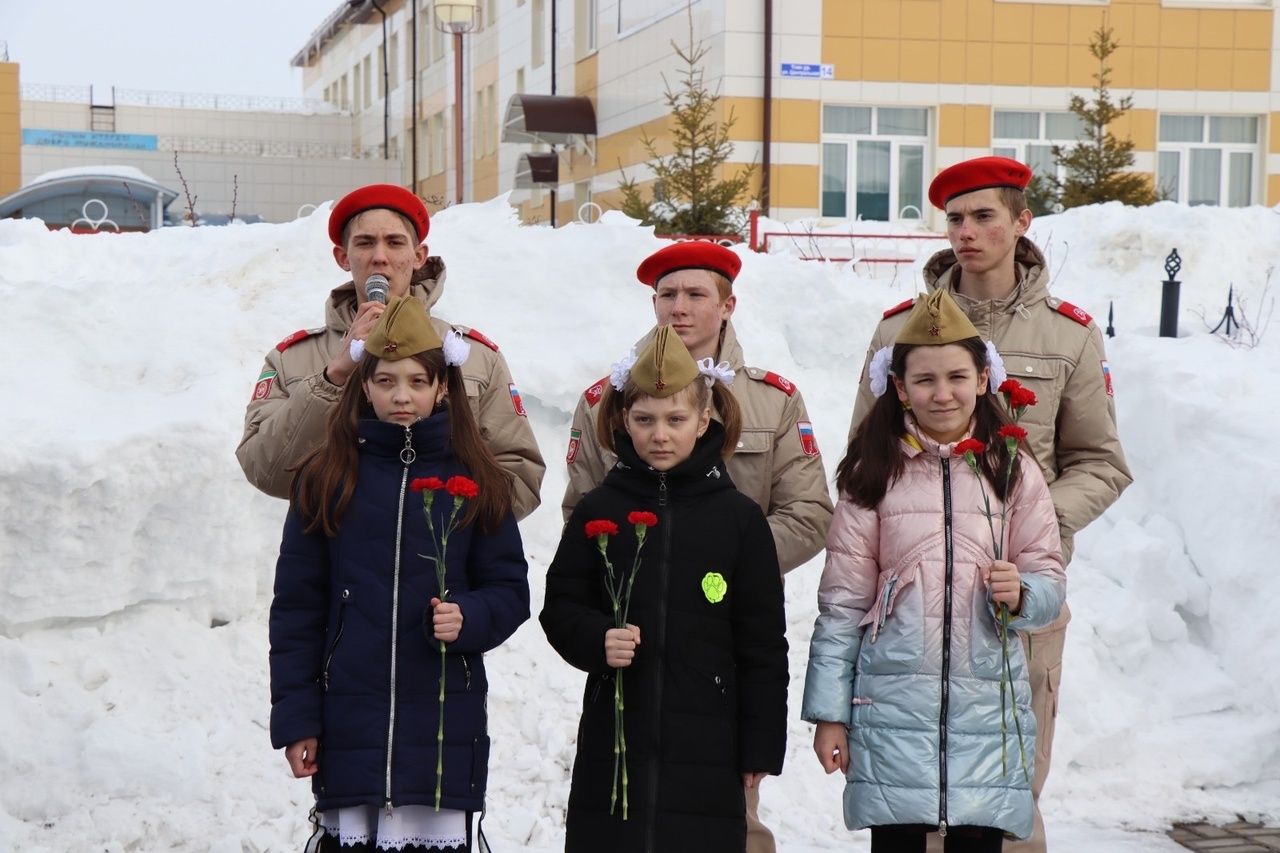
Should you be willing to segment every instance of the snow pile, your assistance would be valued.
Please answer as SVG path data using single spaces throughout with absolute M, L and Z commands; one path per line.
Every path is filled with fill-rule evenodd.
M 0 763 L 0 846 L 29 850 L 100 849 L 261 850 L 294 847 L 303 839 L 310 791 L 269 748 L 265 617 L 284 506 L 247 486 L 232 456 L 264 351 L 295 329 L 319 325 L 326 290 L 343 282 L 324 235 L 327 208 L 294 223 L 87 236 L 48 231 L 37 221 L 0 221 L 0 289 L 12 331 L 0 341 L 5 440 L 0 454 Z M 1270 636 L 1280 600 L 1274 555 L 1280 548 L 1280 459 L 1268 452 L 1280 423 L 1273 402 L 1280 390 L 1275 329 L 1255 348 L 1232 348 L 1209 334 L 1195 311 L 1217 321 L 1231 284 L 1252 315 L 1264 298 L 1269 265 L 1280 256 L 1280 216 L 1266 209 L 1191 209 L 1163 203 L 1142 211 L 1109 204 L 1039 220 L 1033 228 L 1055 275 L 1054 290 L 1104 322 L 1112 302 L 1119 336 L 1108 342 L 1123 438 L 1137 482 L 1105 517 L 1079 536 L 1070 575 L 1072 611 L 1054 769 L 1044 804 L 1052 831 L 1083 849 L 1124 848 L 1107 827 L 1158 828 L 1180 818 L 1280 815 L 1280 645 Z M 663 243 L 619 214 L 554 230 L 521 226 L 505 200 L 453 207 L 434 218 L 429 247 L 449 264 L 441 317 L 474 325 L 503 346 L 549 466 L 540 510 L 523 524 L 536 609 L 559 533 L 568 419 L 577 396 L 653 322 L 648 290 L 634 281 L 635 264 Z M 807 264 L 785 254 L 756 255 L 744 250 L 736 324 L 750 361 L 794 379 L 805 395 L 830 473 L 840 457 L 866 343 L 883 309 L 915 293 L 919 280 L 904 268 L 889 281 L 856 275 L 850 264 Z M 559 850 L 582 677 L 554 656 L 533 620 L 491 657 L 493 742 L 488 833 L 499 849 Z M 765 817 L 786 850 L 851 849 L 839 817 L 840 783 L 821 774 L 811 753 L 809 726 L 795 721 L 786 774 L 763 785 Z M 786 589 L 795 705 L 798 701 L 821 562 L 790 574 Z M 1182 337 L 1156 338 L 1163 258 L 1176 245 L 1183 259 Z

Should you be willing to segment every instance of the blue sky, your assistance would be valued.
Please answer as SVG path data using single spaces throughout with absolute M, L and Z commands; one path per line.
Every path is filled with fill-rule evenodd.
M 105 3 L 88 0 L 0 0 L 0 41 L 6 42 L 10 61 L 19 62 L 21 82 L 246 95 L 301 96 L 302 73 L 288 64 L 313 31 L 342 0 L 111 0 Z

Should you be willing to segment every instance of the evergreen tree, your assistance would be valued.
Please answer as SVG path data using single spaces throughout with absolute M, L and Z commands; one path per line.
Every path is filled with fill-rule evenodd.
M 666 85 L 665 100 L 671 112 L 673 153 L 666 157 L 659 156 L 656 140 L 645 134 L 640 141 L 649 157 L 648 164 L 656 178 L 654 198 L 646 203 L 634 178 L 624 176 L 619 188 L 623 195 L 622 210 L 629 216 L 656 227 L 657 234 L 737 234 L 744 228 L 745 214 L 738 201 L 748 197 L 755 164 L 750 164 L 732 177 L 720 178 L 723 166 L 735 151 L 728 134 L 737 121 L 731 108 L 724 121 L 717 121 L 716 117 L 720 97 L 706 89 L 701 62 L 710 49 L 700 43 L 694 44 L 691 17 L 689 48 L 671 44 L 684 66 L 679 89 Z
M 1052 153 L 1057 164 L 1065 170 L 1065 178 L 1048 177 L 1037 186 L 1037 191 L 1051 207 L 1059 204 L 1064 208 L 1115 200 L 1131 205 L 1148 205 L 1160 199 L 1147 176 L 1128 170 L 1134 163 L 1134 142 L 1130 139 L 1118 140 L 1107 128 L 1132 108 L 1131 94 L 1114 101 L 1109 90 L 1111 71 L 1108 61 L 1120 46 L 1112 39 L 1112 29 L 1104 26 L 1095 32 L 1089 50 L 1099 62 L 1099 72 L 1094 75 L 1093 99 L 1087 100 L 1079 95 L 1071 95 L 1069 110 L 1081 119 L 1084 131 L 1078 144 L 1072 147 L 1053 146 Z

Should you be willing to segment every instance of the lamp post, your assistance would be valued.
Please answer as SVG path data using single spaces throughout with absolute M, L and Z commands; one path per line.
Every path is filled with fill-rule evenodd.
M 460 204 L 463 200 L 464 173 L 463 156 L 463 35 L 477 30 L 480 24 L 477 0 L 437 0 L 434 7 L 437 28 L 453 36 L 455 91 L 454 118 L 455 176 L 455 201 Z

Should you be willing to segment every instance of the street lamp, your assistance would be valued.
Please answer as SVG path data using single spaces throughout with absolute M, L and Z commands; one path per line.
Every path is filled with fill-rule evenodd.
M 463 96 L 463 35 L 477 30 L 480 24 L 477 0 L 437 0 L 434 7 L 437 29 L 453 36 L 455 90 L 454 119 L 455 176 L 455 201 L 460 204 L 463 200 Z

